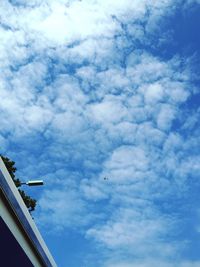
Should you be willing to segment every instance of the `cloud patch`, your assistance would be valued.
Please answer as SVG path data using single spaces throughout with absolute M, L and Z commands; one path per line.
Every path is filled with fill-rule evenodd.
M 176 255 L 183 255 L 191 238 L 190 234 L 185 234 L 183 229 L 188 223 L 186 214 L 194 202 L 191 195 L 193 187 L 198 188 L 198 178 L 200 169 L 198 148 L 199 134 L 199 108 L 190 107 L 190 100 L 196 96 L 192 80 L 193 75 L 187 59 L 176 55 L 168 59 L 159 58 L 149 47 L 154 48 L 153 34 L 159 39 L 159 31 L 165 30 L 162 23 L 167 16 L 173 16 L 179 1 L 166 0 L 153 3 L 149 1 L 92 1 L 88 0 L 78 1 L 4 1 L 2 5 L 2 13 L 0 29 L 1 50 L 0 63 L 1 67 L 0 82 L 1 113 L 0 140 L 1 149 L 14 157 L 21 168 L 21 173 L 43 177 L 47 185 L 39 200 L 39 207 L 36 220 L 43 229 L 53 229 L 56 234 L 69 233 L 71 228 L 98 246 L 102 261 L 99 266 L 163 266 L 178 266 L 197 266 L 199 262 L 180 260 Z M 28 159 L 28 165 L 23 164 L 19 158 L 23 156 Z M 196 210 L 192 209 L 192 216 L 196 217 Z

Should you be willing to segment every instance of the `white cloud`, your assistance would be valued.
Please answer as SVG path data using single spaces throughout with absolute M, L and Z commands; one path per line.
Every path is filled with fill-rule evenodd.
M 143 91 L 144 96 L 145 98 L 145 102 L 151 104 L 156 104 L 156 103 L 164 100 L 164 91 L 163 87 L 159 84 L 150 84 L 150 85 L 145 88 L 145 87 L 140 90 Z
M 43 196 L 40 201 L 40 206 L 42 207 L 43 211 L 40 217 L 40 223 L 45 229 L 46 221 L 46 217 L 45 213 L 50 215 L 52 224 L 56 227 L 56 231 L 60 231 L 66 228 L 66 227 L 75 228 L 88 223 L 88 217 L 84 217 L 86 210 L 84 202 L 80 198 L 77 192 L 71 188 L 69 189 L 65 188 L 65 190 L 59 190 L 61 189 L 53 190 L 47 190 Z
M 175 119 L 176 111 L 174 107 L 166 104 L 162 104 L 157 119 L 157 124 L 158 128 L 165 131 L 165 130 L 169 130 L 174 119 Z
M 167 219 L 166 218 L 162 220 L 156 218 L 158 214 L 154 214 L 154 211 L 147 206 L 146 209 L 141 212 L 139 210 L 132 208 L 127 208 L 119 209 L 115 213 L 114 218 L 106 224 L 96 228 L 88 230 L 87 235 L 92 236 L 99 241 L 104 243 L 110 248 L 116 249 L 119 248 L 127 250 L 127 252 L 132 250 L 138 255 L 146 254 L 150 254 L 158 250 L 159 238 L 160 235 L 162 235 L 167 223 Z M 153 239 L 155 243 L 153 248 L 150 244 Z M 163 254 L 160 251 L 159 254 Z M 168 224 L 169 228 L 171 226 Z
M 148 169 L 148 159 L 146 154 L 145 156 L 145 151 L 139 147 L 127 146 L 123 146 L 118 148 L 112 153 L 112 154 L 111 158 L 105 163 L 105 167 L 110 173 L 113 170 L 117 171 L 118 170 L 123 170 L 126 174 L 126 172 L 130 167 L 129 175 L 131 175 L 131 177 L 126 177 L 130 179 L 134 179 L 134 173 L 138 171 L 147 171 Z M 117 173 L 115 174 L 113 178 L 112 172 L 111 175 L 112 179 L 120 179 L 120 177 L 117 177 Z M 126 178 L 123 172 L 122 175 L 123 182 L 125 182 Z
M 120 103 L 121 101 L 111 96 L 110 97 L 108 96 L 103 102 L 96 104 L 94 104 L 89 107 L 89 112 L 93 118 L 91 118 L 95 120 L 98 122 L 105 124 L 110 122 L 111 123 L 115 123 L 119 122 L 123 120 L 123 117 L 125 117 L 127 112 L 125 107 Z
M 190 148 L 194 151 L 199 141 L 194 133 L 187 139 L 181 131 L 172 129 L 173 122 L 183 116 L 180 107 L 190 97 L 192 89 L 189 85 L 190 73 L 188 66 L 180 68 L 183 60 L 177 56 L 166 62 L 137 46 L 137 42 L 147 42 L 146 36 L 157 28 L 163 15 L 173 12 L 172 0 L 154 1 L 147 0 L 103 1 L 96 0 L 70 1 L 17 1 L 15 6 L 5 0 L 2 3 L 2 22 L 0 30 L 0 64 L 2 71 L 0 75 L 1 122 L 0 131 L 0 143 L 2 150 L 6 149 L 18 158 L 18 154 L 28 157 L 28 166 L 24 166 L 24 172 L 36 172 L 43 175 L 48 174 L 48 184 L 39 202 L 40 207 L 38 218 L 39 223 L 53 229 L 65 231 L 74 227 L 86 236 L 112 252 L 101 266 L 149 266 L 172 266 L 168 261 L 169 257 L 173 258 L 186 245 L 174 242 L 173 235 L 177 228 L 178 219 L 171 210 L 170 203 L 164 203 L 173 195 L 175 199 L 186 191 L 188 177 L 198 175 L 200 169 L 198 151 L 188 157 Z M 181 130 L 193 129 L 198 121 L 198 114 L 193 114 L 192 118 L 187 118 Z M 198 263 L 181 263 L 173 266 L 197 266 Z M 37 136 L 36 140 L 33 154 L 31 149 L 33 136 Z M 13 151 L 16 143 L 22 151 Z M 162 210 L 162 205 L 168 208 L 168 213 Z M 116 253 L 123 257 L 115 260 Z M 137 257 L 144 257 L 144 261 L 138 261 Z M 128 258 L 134 257 L 135 261 L 129 262 Z M 32 161 L 37 168 L 31 167 Z M 127 261 L 122 261 L 125 254 Z M 39 147 L 42 143 L 41 152 Z

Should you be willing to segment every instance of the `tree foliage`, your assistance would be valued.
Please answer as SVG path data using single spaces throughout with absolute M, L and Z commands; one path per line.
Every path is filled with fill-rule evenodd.
M 17 169 L 15 166 L 15 162 L 11 160 L 7 157 L 0 155 L 8 171 L 16 186 L 17 187 L 20 194 L 25 204 L 29 211 L 30 212 L 34 211 L 36 206 L 36 203 L 37 201 L 29 196 L 23 191 L 25 190 L 18 189 L 21 187 L 21 183 L 20 179 L 16 178 L 15 173 Z

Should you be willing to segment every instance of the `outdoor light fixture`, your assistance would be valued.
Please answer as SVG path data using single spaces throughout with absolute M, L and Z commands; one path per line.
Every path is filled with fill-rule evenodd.
M 44 184 L 43 180 L 31 180 L 33 181 L 23 182 L 19 184 L 21 185 L 25 185 L 23 184 L 30 186 L 39 186 Z

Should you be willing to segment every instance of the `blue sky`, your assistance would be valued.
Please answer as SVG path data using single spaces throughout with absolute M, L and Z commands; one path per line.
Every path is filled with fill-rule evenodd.
M 29 0 L 2 0 L 0 11 L 0 100 L 0 143 L 1 153 L 15 160 L 18 170 L 18 175 L 22 180 L 39 178 L 45 181 L 45 187 L 38 189 L 28 189 L 29 193 L 38 199 L 37 210 L 34 214 L 34 218 L 59 267 L 195 267 L 200 266 L 200 198 L 199 194 L 200 160 L 199 148 L 200 134 L 199 122 L 200 110 L 199 74 L 200 58 L 200 0 L 162 0 L 158 1 L 140 0 Z

